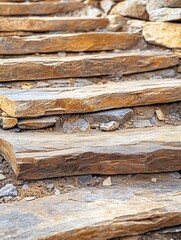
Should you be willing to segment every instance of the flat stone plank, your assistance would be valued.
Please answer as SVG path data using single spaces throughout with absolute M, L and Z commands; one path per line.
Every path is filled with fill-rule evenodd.
M 153 22 L 149 22 L 143 25 L 143 35 L 146 41 L 150 43 L 162 46 L 169 48 L 177 48 L 175 49 L 181 48 L 181 24 L 177 23 L 169 23 Z
M 140 34 L 134 33 L 105 33 L 101 32 L 97 33 L 92 32 L 90 33 L 86 33 L 64 34 L 53 34 L 41 35 L 26 37 L 0 37 L 0 54 L 5 54 L 9 55 L 18 54 L 42 53 L 65 52 L 71 52 L 94 51 L 112 50 L 119 49 L 128 49 L 133 48 L 139 43 L 142 38 Z
M 16 239 L 21 240 L 43 239 L 84 240 L 95 239 L 104 240 L 120 236 L 121 237 L 136 235 L 163 228 L 181 224 L 181 195 L 180 190 L 181 184 L 180 180 L 176 179 L 171 180 L 168 175 L 156 183 L 135 180 L 135 178 L 126 185 L 121 184 L 121 186 L 107 187 L 98 189 L 94 188 L 85 188 L 57 196 L 51 196 L 39 199 L 29 202 L 22 201 L 18 203 L 4 204 L 0 204 L 0 238 L 4 240 Z
M 86 5 L 83 4 L 83 2 L 77 1 L 67 1 L 69 2 L 63 1 L 65 2 L 35 2 L 15 3 L 1 3 L 0 1 L 0 15 L 3 16 L 16 16 L 35 15 L 39 15 L 58 14 L 56 13 L 63 14 L 68 13 L 82 8 Z
M 79 18 L 71 17 L 40 17 L 36 16 L 38 17 L 1 17 L 0 20 L 0 31 L 3 32 L 21 31 L 36 32 L 62 31 L 63 32 L 80 32 L 85 31 L 85 32 L 98 29 L 104 29 L 108 26 L 109 22 L 108 18 L 93 18 L 83 17 Z
M 24 179 L 39 179 L 65 176 L 95 174 L 127 174 L 164 172 L 181 170 L 181 163 L 180 159 L 181 151 L 181 126 L 167 126 L 165 127 L 154 127 L 143 129 L 139 129 L 119 130 L 114 132 L 110 132 L 66 134 L 62 134 L 54 132 L 42 133 L 38 132 L 10 133 L 6 131 L 0 130 L 0 152 L 11 165 L 17 177 Z
M 166 54 L 158 52 L 149 52 L 145 52 L 127 53 L 113 53 L 101 54 L 83 55 L 64 57 L 51 56 L 51 58 L 46 56 L 41 56 L 10 58 L 0 59 L 0 82 L 14 81 L 23 80 L 34 80 L 57 79 L 75 77 L 88 77 L 92 76 L 115 75 L 125 75 L 134 73 L 151 71 L 166 68 L 177 65 L 179 62 L 178 57 L 175 55 L 170 53 Z
M 32 130 L 37 129 L 41 129 L 49 127 L 55 125 L 57 121 L 57 118 L 54 116 L 48 116 L 49 117 L 32 118 L 34 119 L 29 118 L 27 119 L 23 119 L 19 120 L 17 125 L 18 125 L 19 128 L 24 130 L 25 129 L 30 129 Z
M 78 87 L 39 89 L 21 90 L 23 89 L 0 89 L 0 108 L 8 115 L 12 117 L 22 118 L 23 117 L 36 117 L 45 115 L 77 113 L 87 113 L 105 110 L 125 107 L 149 105 L 154 104 L 181 101 L 181 83 L 180 79 L 154 79 L 152 80 L 126 81 L 119 83 L 112 83 L 100 85 L 94 85 L 82 87 Z

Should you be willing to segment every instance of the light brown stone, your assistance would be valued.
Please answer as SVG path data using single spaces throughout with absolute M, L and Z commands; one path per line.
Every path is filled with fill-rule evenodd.
M 124 107 L 147 105 L 159 103 L 173 102 L 181 100 L 181 81 L 178 79 L 152 79 L 154 80 L 126 81 L 119 83 L 114 83 L 99 85 L 95 85 L 83 87 L 67 88 L 32 89 L 28 90 L 10 89 L 0 89 L 0 105 L 2 110 L 10 116 L 19 118 L 22 117 L 36 117 L 46 115 L 59 114 L 80 113 L 93 112 Z
M 5 117 L 0 117 L 0 124 L 1 122 L 0 126 L 1 125 L 3 129 L 10 129 L 16 126 L 18 121 L 17 118 Z
M 165 121 L 166 120 L 166 116 L 165 115 L 161 109 L 157 109 L 155 112 L 157 117 L 160 121 Z
M 22 54 L 37 53 L 68 52 L 97 51 L 132 48 L 136 46 L 142 38 L 140 34 L 132 33 L 77 33 L 73 34 L 52 34 L 42 35 L 27 37 L 4 37 L 0 38 L 0 54 Z
M 84 5 L 83 2 L 78 1 L 58 2 L 54 1 L 56 2 L 34 2 L 14 3 L 1 3 L 0 1 L 0 15 L 3 16 L 19 16 L 24 15 L 22 16 L 29 15 L 39 15 L 58 14 L 56 13 L 64 14 L 73 11 L 83 8 Z
M 116 75 L 120 74 L 127 75 L 134 73 L 143 72 L 167 68 L 178 64 L 178 59 L 176 55 L 172 54 L 163 54 L 163 52 L 155 52 L 150 52 L 122 53 L 115 53 L 83 55 L 66 57 L 59 57 L 55 56 L 47 57 L 42 57 L 38 56 L 17 58 L 0 59 L 0 82 L 14 81 L 23 80 L 34 80 L 57 79 L 75 77 L 104 76 L 105 75 Z
M 181 170 L 181 163 L 180 159 L 181 149 L 181 126 L 168 126 L 164 127 L 154 127 L 143 129 L 134 129 L 120 130 L 113 132 L 84 133 L 68 134 L 62 134 L 55 132 L 42 133 L 38 132 L 9 133 L 0 129 L 0 150 L 1 154 L 11 165 L 17 176 L 22 179 L 36 179 L 56 177 L 76 175 L 97 174 L 123 174 L 146 173 L 177 171 Z
M 143 27 L 143 35 L 146 41 L 150 43 L 162 46 L 169 48 L 181 48 L 181 24 L 175 23 L 167 23 L 153 22 L 155 23 L 147 22 Z
M 147 20 L 149 19 L 148 12 L 147 14 L 146 7 L 146 0 L 127 0 L 122 2 L 121 2 L 116 5 L 111 11 L 112 16 L 113 15 L 116 14 L 124 16 L 138 19 Z
M 56 117 L 52 116 L 48 117 L 44 117 L 32 119 L 23 119 L 18 121 L 18 127 L 21 129 L 40 129 L 52 126 L 56 124 Z
M 167 21 L 180 21 L 181 19 L 181 8 L 159 8 L 161 9 L 156 9 L 149 12 L 149 17 L 150 21 L 166 22 Z
M 99 29 L 104 29 L 108 26 L 109 22 L 107 18 L 91 18 L 81 17 L 83 18 L 65 17 L 10 17 L 12 18 L 5 17 L 1 17 L 0 20 L 0 31 L 3 32 L 21 31 L 36 32 L 62 31 L 65 32 L 81 32 L 94 30 Z

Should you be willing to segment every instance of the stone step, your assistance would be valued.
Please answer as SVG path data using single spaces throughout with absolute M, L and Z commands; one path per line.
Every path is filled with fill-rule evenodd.
M 26 31 L 31 32 L 49 32 L 53 31 L 68 32 L 85 32 L 98 29 L 104 29 L 108 26 L 109 22 L 108 18 L 99 18 L 77 17 L 40 17 L 36 16 L 38 17 L 1 17 L 0 20 L 0 32 Z
M 126 184 L 122 183 L 118 186 L 95 188 L 85 188 L 57 196 L 50 196 L 28 202 L 22 201 L 17 203 L 5 204 L 0 204 L 0 238 L 5 240 L 18 239 L 26 240 L 37 239 L 46 239 L 81 240 L 98 239 L 100 240 L 111 239 L 115 237 L 124 237 L 132 235 L 136 235 L 163 228 L 181 224 L 181 196 L 180 189 L 181 185 L 179 179 L 172 179 L 167 175 L 159 175 L 159 181 L 155 183 L 149 181 L 152 176 L 148 175 L 147 177 L 142 176 L 142 180 L 135 177 Z
M 167 126 L 163 127 L 154 127 L 142 129 L 133 129 L 119 130 L 114 132 L 110 132 L 66 134 L 61 134 L 58 132 L 49 132 L 45 133 L 35 132 L 14 133 L 0 130 L 0 151 L 4 157 L 11 165 L 18 178 L 25 179 L 39 179 L 74 175 L 97 174 L 124 174 L 147 173 L 151 173 L 173 171 L 181 170 L 181 163 L 180 159 L 181 151 L 181 126 Z
M 90 32 L 88 33 L 61 34 L 51 34 L 41 35 L 26 37 L 0 37 L 0 54 L 10 55 L 17 54 L 47 53 L 64 52 L 100 51 L 107 50 L 124 49 L 128 49 L 133 48 L 139 43 L 142 38 L 140 34 L 134 33 L 122 33 L 124 32 L 116 33 Z
M 151 80 L 127 81 L 119 83 L 111 83 L 98 85 L 94 85 L 82 87 L 77 87 L 37 89 L 24 90 L 20 89 L 0 89 L 0 108 L 10 116 L 19 118 L 26 117 L 36 117 L 46 115 L 60 114 L 79 113 L 93 112 L 110 109 L 126 107 L 147 105 L 180 101 L 181 99 L 181 83 L 180 79 L 149 79 Z
M 163 52 L 143 51 L 137 51 L 139 52 L 123 53 L 116 53 L 98 54 L 82 55 L 65 57 L 53 56 L 37 56 L 0 59 L 0 82 L 14 81 L 23 80 L 34 80 L 57 79 L 75 77 L 89 77 L 93 76 L 116 75 L 128 75 L 134 73 L 144 72 L 167 68 L 178 64 L 179 60 L 177 56 L 171 53 L 165 54 Z
M 34 2 L 14 3 L 1 3 L 0 1 L 0 15 L 3 16 L 15 16 L 36 15 L 40 15 L 59 14 L 65 14 L 82 8 L 86 5 L 83 4 L 83 2 L 77 1 L 65 1 L 63 2 Z

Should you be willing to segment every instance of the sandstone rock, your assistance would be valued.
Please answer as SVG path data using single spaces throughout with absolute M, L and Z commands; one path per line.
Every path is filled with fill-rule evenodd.
M 106 75 L 116 75 L 120 74 L 127 75 L 134 73 L 144 72 L 161 69 L 167 68 L 178 64 L 178 59 L 176 55 L 169 53 L 163 54 L 163 52 L 145 51 L 141 51 L 134 53 L 116 53 L 96 54 L 73 56 L 62 58 L 56 56 L 48 57 L 44 56 L 32 57 L 25 57 L 2 59 L 0 61 L 0 82 L 30 80 L 59 79 L 63 78 L 78 77 L 103 76 Z
M 11 184 L 6 184 L 4 187 L 0 188 L 0 197 L 16 197 L 17 195 L 17 191 L 16 187 Z
M 21 129 L 41 129 L 49 127 L 55 125 L 57 120 L 57 117 L 51 116 L 47 117 L 44 117 L 32 119 L 23 119 L 18 121 L 18 127 Z
M 147 0 L 146 8 L 148 12 L 152 10 L 161 8 L 166 7 L 176 8 L 176 7 L 180 8 L 181 7 L 181 3 L 180 0 L 161 0 L 157 1 L 153 0 Z
M 56 177 L 76 175 L 99 174 L 109 175 L 112 174 L 127 174 L 159 172 L 175 171 L 179 171 L 181 168 L 180 153 L 181 155 L 181 137 L 180 139 L 181 126 L 166 126 L 164 127 L 155 127 L 140 129 L 124 129 L 106 133 L 105 132 L 91 133 L 86 134 L 80 133 L 68 135 L 69 134 L 61 134 L 57 132 L 51 132 L 45 133 L 23 132 L 18 134 L 0 130 L 0 150 L 5 159 L 10 163 L 17 176 L 23 179 L 36 179 Z
M 166 119 L 166 116 L 165 115 L 161 109 L 157 109 L 155 112 L 158 119 L 158 120 L 163 121 L 167 120 Z
M 89 131 L 90 129 L 90 124 L 86 121 L 83 119 L 79 118 L 78 120 L 72 121 L 65 121 L 63 124 L 63 132 L 65 133 L 82 132 Z
M 157 22 L 153 23 L 149 22 L 143 26 L 143 35 L 146 41 L 147 41 L 150 43 L 162 46 L 169 48 L 181 48 L 181 25 L 177 23 L 163 23 Z
M 100 128 L 102 131 L 106 131 L 107 132 L 117 130 L 119 126 L 119 123 L 115 121 L 111 121 L 107 123 L 104 123 L 100 124 Z
M 111 121 L 115 121 L 119 123 L 119 124 L 123 124 L 127 121 L 131 119 L 133 116 L 133 110 L 128 108 L 124 108 L 126 109 L 118 109 L 110 110 L 99 112 L 87 114 L 84 115 L 85 120 L 87 121 L 91 124 L 96 122 L 97 123 L 107 123 Z
M 149 120 L 136 120 L 134 123 L 134 127 L 139 128 L 152 127 L 153 126 Z
M 167 21 L 180 21 L 181 19 L 181 8 L 161 8 L 159 9 L 153 10 L 149 12 L 149 17 L 150 21 L 166 22 Z
M 2 174 L 0 174 L 0 181 L 1 181 L 5 179 L 7 179 L 5 178 L 7 177 Z
M 111 177 L 109 177 L 105 179 L 102 184 L 104 186 L 111 186 L 112 184 L 112 182 Z
M 18 3 L 14 3 L 8 2 L 10 3 L 4 3 L 0 2 L 0 15 L 3 16 L 18 16 L 23 15 L 21 16 L 30 15 L 40 15 L 57 14 L 55 13 L 63 14 L 68 13 L 75 10 L 80 9 L 84 7 L 84 5 L 82 2 L 78 1 L 71 1 L 65 2 L 67 1 L 61 2 L 57 2 L 30 2 Z
M 103 9 L 106 14 L 108 14 L 112 7 L 113 7 L 114 3 L 114 1 L 112 0 L 101 0 L 100 5 L 102 9 Z
M 10 55 L 17 54 L 42 53 L 64 52 L 100 51 L 104 50 L 125 49 L 132 48 L 136 46 L 140 41 L 142 39 L 140 34 L 132 33 L 104 33 L 98 32 L 100 33 L 86 33 L 64 34 L 56 34 L 39 35 L 28 37 L 4 37 L 0 38 L 0 54 L 6 54 Z
M 85 31 L 85 32 L 98 29 L 104 29 L 108 26 L 109 22 L 110 21 L 106 18 L 89 18 L 81 17 L 83 18 L 79 18 L 51 17 L 15 17 L 7 18 L 9 17 L 4 17 L 0 19 L 1 23 L 0 26 L 0 31 L 3 32 L 23 31 L 34 32 L 49 32 L 53 31 L 70 32 L 80 32 Z
M 111 14 L 119 14 L 123 16 L 139 19 L 148 20 L 149 18 L 148 14 L 146 10 L 146 0 L 127 0 L 122 2 L 121 2 L 116 5 L 111 11 Z
M 5 117 L 0 117 L 0 121 L 1 121 L 0 125 L 1 125 L 3 129 L 10 129 L 16 126 L 18 122 L 17 118 Z
M 125 81 L 120 83 L 111 83 L 100 85 L 93 85 L 84 87 L 64 88 L 35 89 L 25 90 L 13 89 L 9 90 L 7 89 L 0 90 L 0 104 L 3 111 L 6 112 L 9 116 L 21 118 L 28 117 L 36 117 L 46 115 L 80 113 L 87 113 L 100 111 L 110 109 L 122 108 L 126 107 L 148 105 L 159 103 L 175 102 L 181 100 L 181 81 L 178 79 L 152 79 L 148 80 Z
M 131 20 L 127 20 L 126 26 L 124 27 L 126 27 L 126 31 L 132 33 L 139 32 L 143 31 L 142 30 L 143 25 L 147 22 L 142 20 L 141 20 L 129 19 Z
M 165 176 L 163 181 L 153 184 L 151 183 L 143 184 L 143 181 L 132 181 L 128 184 L 114 187 L 95 189 L 97 188 L 82 189 L 74 191 L 70 193 L 59 196 L 51 196 L 28 202 L 23 202 L 8 204 L 0 204 L 0 240 L 6 236 L 6 239 L 18 239 L 20 235 L 22 239 L 30 240 L 31 239 L 56 239 L 60 238 L 65 240 L 72 239 L 70 240 L 109 239 L 118 237 L 125 237 L 131 234 L 136 235 L 162 228 L 181 224 L 181 211 L 180 188 L 180 180 L 169 181 Z

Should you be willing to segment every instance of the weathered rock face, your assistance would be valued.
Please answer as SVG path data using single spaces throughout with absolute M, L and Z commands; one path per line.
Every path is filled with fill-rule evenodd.
M 158 0 L 160 1 L 154 0 L 147 0 L 146 8 L 148 12 L 152 10 L 162 8 L 164 7 L 179 8 L 181 7 L 181 3 L 180 0 Z
M 5 240 L 18 239 L 20 235 L 22 240 L 39 239 L 45 239 L 84 240 L 95 239 L 104 240 L 119 236 L 123 237 L 132 235 L 136 235 L 161 228 L 181 224 L 181 209 L 180 182 L 177 178 L 172 181 L 166 177 L 160 182 L 154 183 L 132 180 L 129 184 L 118 187 L 106 187 L 99 189 L 94 188 L 78 190 L 67 194 L 63 194 L 61 196 L 48 197 L 36 200 L 32 202 L 23 202 L 11 204 L 0 204 L 0 238 Z
M 161 52 L 151 52 L 147 52 L 129 53 L 95 54 L 87 55 L 64 57 L 35 57 L 9 58 L 0 60 L 0 82 L 26 80 L 56 79 L 74 77 L 84 77 L 95 76 L 114 75 L 123 74 L 125 75 L 134 73 L 143 72 L 167 68 L 178 64 L 178 59 L 176 55 L 172 54 L 164 54 Z
M 162 22 L 167 21 L 180 21 L 181 19 L 181 8 L 161 8 L 159 9 L 153 10 L 149 12 L 149 19 L 152 21 L 159 21 L 157 22 L 164 21 Z
M 78 9 L 80 9 L 84 7 L 84 5 L 82 2 L 78 1 L 67 1 L 69 2 L 63 1 L 65 2 L 36 2 L 16 3 L 10 3 L 12 2 L 6 3 L 1 3 L 0 1 L 0 15 L 3 16 L 9 16 L 32 15 L 44 15 L 60 13 L 63 14 L 74 11 Z
M 6 117 L 0 117 L 0 125 L 1 125 L 3 129 L 9 129 L 14 127 L 14 125 L 15 127 L 18 121 L 16 118 Z
M 175 23 L 163 23 L 157 22 L 153 23 L 149 22 L 143 25 L 143 35 L 146 41 L 147 41 L 150 43 L 162 46 L 169 48 L 181 48 L 181 24 Z
M 40 35 L 32 37 L 0 37 L 0 54 L 6 54 L 10 55 L 17 54 L 42 53 L 65 52 L 70 52 L 93 51 L 99 51 L 106 50 L 123 49 L 134 48 L 140 41 L 142 39 L 140 34 L 131 33 L 79 33 L 75 34 L 54 34 Z
M 106 28 L 110 21 L 106 18 L 81 18 L 80 22 L 80 18 L 76 18 L 54 17 L 40 17 L 36 16 L 38 17 L 15 17 L 7 18 L 9 17 L 0 18 L 0 31 L 5 32 L 19 31 L 38 32 L 62 31 L 67 32 L 79 32 L 83 31 L 84 32 L 98 29 L 102 29 Z
M 149 18 L 148 14 L 146 10 L 146 0 L 129 0 L 118 3 L 111 11 L 112 16 L 113 15 L 116 14 L 128 17 L 139 19 L 148 20 Z
M 82 134 L 80 133 L 68 135 L 54 132 L 42 133 L 28 133 L 28 138 L 26 133 L 8 133 L 0 130 L 0 151 L 5 158 L 11 163 L 13 169 L 18 177 L 25 179 L 36 179 L 75 175 L 96 174 L 123 174 L 146 173 L 173 171 L 181 170 L 181 163 L 180 159 L 181 149 L 181 126 L 175 127 L 169 127 L 137 129 L 122 130 L 106 133 L 102 132 Z
M 115 83 L 72 88 L 60 88 L 52 89 L 54 88 L 31 90 L 20 90 L 16 89 L 8 90 L 0 90 L 0 105 L 2 110 L 12 117 L 22 118 L 23 117 L 36 117 L 46 115 L 58 114 L 81 113 L 93 112 L 110 109 L 125 107 L 137 106 L 179 101 L 181 100 L 181 81 L 178 79 L 165 79 L 161 80 L 155 79 L 156 80 L 125 81 L 121 83 Z

